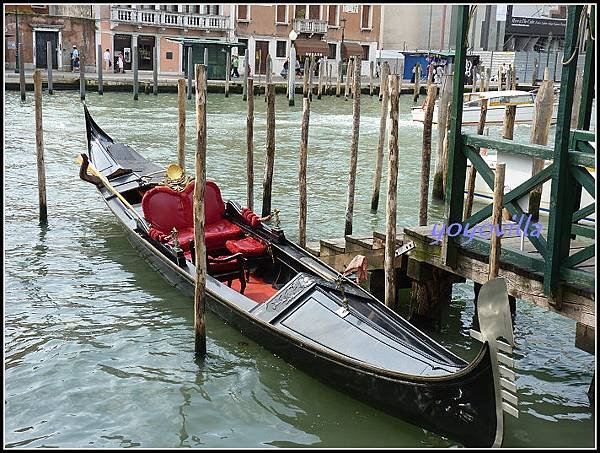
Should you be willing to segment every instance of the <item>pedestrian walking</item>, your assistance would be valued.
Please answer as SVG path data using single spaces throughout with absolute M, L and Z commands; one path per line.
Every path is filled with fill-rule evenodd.
M 76 45 L 73 45 L 73 47 L 71 53 L 71 64 L 72 72 L 73 72 L 78 69 L 79 69 L 79 52 Z
M 106 49 L 104 53 L 103 54 L 104 68 L 107 72 L 109 70 L 112 65 L 111 59 L 111 55 L 109 49 Z
M 232 76 L 239 78 L 240 76 L 238 69 L 240 61 L 238 55 L 235 55 L 233 59 L 232 66 Z
M 286 80 L 289 72 L 289 56 L 284 63 L 282 71 L 280 73 L 284 80 Z
M 118 72 L 120 73 L 124 73 L 124 61 L 123 54 L 121 51 L 118 56 L 118 68 L 119 68 Z

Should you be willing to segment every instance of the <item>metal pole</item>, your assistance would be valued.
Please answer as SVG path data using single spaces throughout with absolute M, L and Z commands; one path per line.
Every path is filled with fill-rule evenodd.
M 158 61 L 157 48 L 153 46 L 153 94 L 156 95 L 158 94 Z
M 133 46 L 133 62 L 132 60 L 133 67 L 133 88 L 134 100 L 138 100 L 139 83 L 138 78 L 138 50 L 137 46 Z
M 296 71 L 295 67 L 296 57 L 296 52 L 295 47 L 291 44 L 290 51 L 290 60 L 288 70 L 288 102 L 289 106 L 294 106 L 295 82 L 295 75 Z
M 24 70 L 24 65 L 23 63 L 19 65 L 19 72 L 20 88 L 21 100 L 24 101 L 26 100 L 26 86 Z M 19 48 L 17 53 L 22 54 L 22 47 L 23 47 L 22 43 L 19 43 Z
M 192 89 L 193 67 L 192 69 L 193 63 L 193 57 L 192 48 L 190 45 L 188 48 L 188 58 L 187 69 L 188 75 L 187 94 L 187 98 L 189 101 L 192 97 Z

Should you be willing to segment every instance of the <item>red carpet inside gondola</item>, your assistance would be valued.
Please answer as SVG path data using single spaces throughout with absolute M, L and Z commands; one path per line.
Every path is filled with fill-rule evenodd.
M 249 298 L 259 303 L 265 302 L 278 292 L 268 283 L 251 273 L 250 280 L 246 284 L 244 295 Z M 240 280 L 233 280 L 231 288 L 239 292 L 240 290 Z

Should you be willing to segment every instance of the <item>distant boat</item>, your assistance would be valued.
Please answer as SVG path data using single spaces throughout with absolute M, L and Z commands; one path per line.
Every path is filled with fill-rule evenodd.
M 207 180 L 204 201 L 208 274 L 206 278 L 207 308 L 278 356 L 333 387 L 402 419 L 468 446 L 501 446 L 504 430 L 504 412 L 518 417 L 514 364 L 511 356 L 514 340 L 505 279 L 496 278 L 481 286 L 477 302 L 479 331 L 471 331 L 472 336 L 484 344 L 470 363 L 458 357 L 405 320 L 361 287 L 285 237 L 283 231 L 269 227 L 254 214 L 233 201 L 223 202 L 218 185 Z M 96 185 L 99 193 L 122 227 L 126 237 L 153 269 L 187 296 L 194 296 L 196 271 L 192 206 L 194 183 L 183 176 L 163 180 L 163 171 L 130 147 L 115 141 L 98 126 L 84 106 L 87 135 L 87 155 L 82 155 L 81 178 Z
M 493 91 L 470 93 L 465 93 L 464 96 L 465 101 L 463 105 L 463 125 L 474 125 L 478 124 L 481 110 L 480 103 L 481 99 L 488 99 L 488 108 L 486 116 L 486 124 L 502 124 L 505 116 L 505 107 L 508 105 L 517 105 L 516 110 L 515 123 L 527 123 L 532 121 L 534 112 L 535 93 L 525 91 L 513 90 L 508 90 L 504 91 Z M 412 117 L 413 121 L 424 122 L 424 110 L 425 104 L 420 107 L 416 107 L 412 109 Z M 437 125 L 439 101 L 436 101 L 433 117 L 433 123 Z M 555 103 L 552 115 L 552 123 L 556 123 L 558 103 Z

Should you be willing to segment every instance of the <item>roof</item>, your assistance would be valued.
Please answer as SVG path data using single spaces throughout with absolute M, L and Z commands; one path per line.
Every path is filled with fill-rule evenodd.
M 239 42 L 232 42 L 216 40 L 196 38 L 188 38 L 172 37 L 168 37 L 167 40 L 180 43 L 186 46 L 190 46 L 196 44 L 208 44 L 217 45 L 225 47 L 246 47 L 246 44 Z
M 294 42 L 294 46 L 298 55 L 305 55 L 309 54 L 322 55 L 326 56 L 330 54 L 329 45 L 325 41 L 318 39 L 296 39 Z

